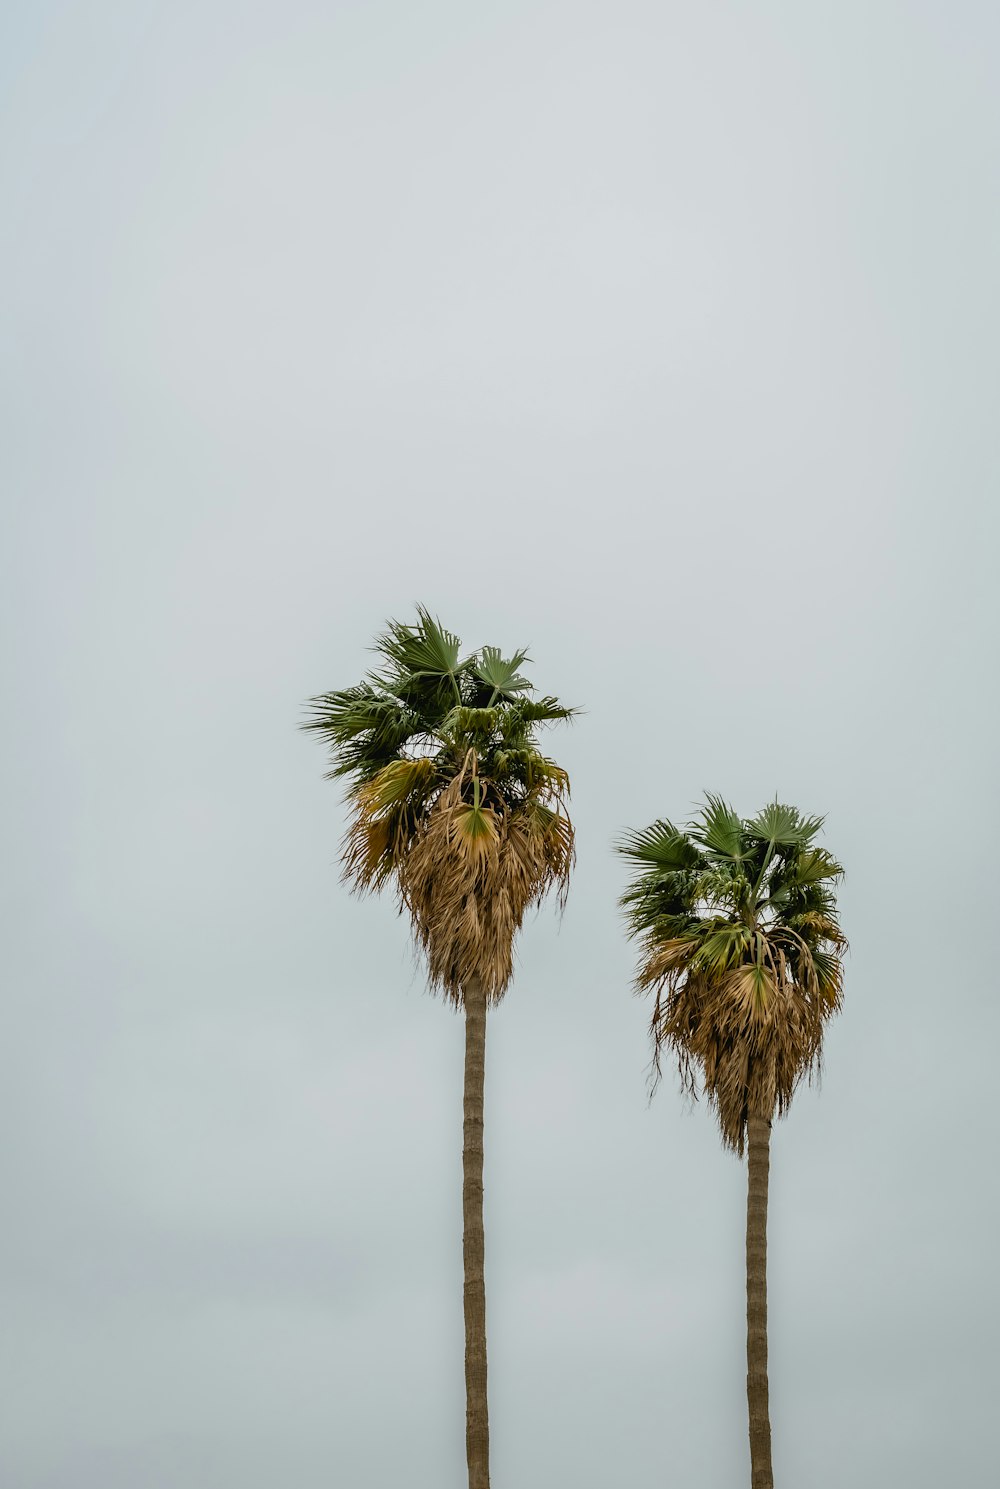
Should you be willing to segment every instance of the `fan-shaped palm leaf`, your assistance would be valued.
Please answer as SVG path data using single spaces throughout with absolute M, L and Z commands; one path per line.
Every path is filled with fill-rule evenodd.
M 699 818 L 689 825 L 688 832 L 693 841 L 702 845 L 714 856 L 740 861 L 749 854 L 750 845 L 747 841 L 741 820 L 734 810 L 721 798 L 707 793 L 705 808 Z
M 520 674 L 518 670 L 528 658 L 526 650 L 519 651 L 507 660 L 503 658 L 499 648 L 485 645 L 480 651 L 478 659 L 473 665 L 473 674 L 491 690 L 488 707 L 496 700 L 512 701 L 517 694 L 530 691 L 532 686 L 529 679 Z

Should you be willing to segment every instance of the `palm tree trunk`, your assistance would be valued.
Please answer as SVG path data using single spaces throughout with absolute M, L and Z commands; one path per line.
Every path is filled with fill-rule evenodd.
M 773 1489 L 768 1392 L 766 1266 L 770 1123 L 768 1118 L 751 1116 L 748 1120 L 748 1183 L 746 1249 L 747 1295 L 747 1386 L 752 1489 Z
M 486 997 L 480 986 L 474 983 L 464 990 L 466 1033 L 464 1081 L 463 1168 L 463 1253 L 464 1271 L 465 1369 L 467 1406 L 466 1440 L 469 1489 L 489 1489 L 489 1446 L 484 1262 L 483 1183 L 483 1126 L 486 1024 Z

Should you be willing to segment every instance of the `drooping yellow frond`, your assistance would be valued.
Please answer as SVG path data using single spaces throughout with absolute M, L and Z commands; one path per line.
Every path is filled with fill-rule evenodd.
M 778 993 L 777 983 L 770 969 L 760 963 L 751 963 L 736 968 L 724 975 L 720 982 L 721 987 L 733 1000 L 734 1008 L 745 1020 L 748 1029 L 753 1026 L 766 1024 L 773 1015 Z
M 643 990 L 657 986 L 672 977 L 687 965 L 695 948 L 690 940 L 676 938 L 664 941 L 651 940 L 647 944 L 645 954 L 641 960 L 636 980 L 637 988 Z
M 432 759 L 418 758 L 393 760 L 369 780 L 359 784 L 348 796 L 354 812 L 343 844 L 343 877 L 361 892 L 381 889 L 392 877 L 413 836 L 415 825 L 435 787 L 435 768 Z
M 393 806 L 404 802 L 422 798 L 434 781 L 435 767 L 433 760 L 426 756 L 414 759 L 398 759 L 389 763 L 368 781 L 358 786 L 353 798 L 359 803 L 363 803 L 365 811 L 373 815 L 384 812 Z
M 342 847 L 342 877 L 360 893 L 380 889 L 390 878 L 395 855 L 392 846 L 396 836 L 387 817 L 372 817 L 358 810 L 349 825 Z
M 464 852 L 471 865 L 497 851 L 499 840 L 498 817 L 492 809 L 471 803 L 460 805 L 454 812 L 451 819 L 451 842 L 459 851 Z

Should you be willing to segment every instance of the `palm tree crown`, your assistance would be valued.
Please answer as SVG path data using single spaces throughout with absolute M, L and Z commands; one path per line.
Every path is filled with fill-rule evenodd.
M 819 1068 L 825 1022 L 841 1007 L 842 959 L 847 944 L 839 926 L 833 886 L 843 873 L 840 863 L 813 841 L 824 819 L 802 816 L 796 808 L 773 802 L 754 818 L 742 819 L 721 799 L 710 794 L 700 815 L 682 829 L 663 819 L 625 838 L 618 850 L 639 868 L 622 901 L 631 935 L 642 943 L 636 990 L 656 992 L 650 1027 L 654 1045 L 654 1084 L 664 1047 L 675 1053 L 685 1088 L 696 1095 L 699 1082 L 716 1112 L 724 1144 L 742 1155 L 750 1116 L 770 1118 L 785 1111 L 800 1080 Z
M 331 748 L 330 778 L 347 777 L 352 818 L 343 845 L 344 878 L 359 892 L 378 891 L 393 882 L 427 959 L 430 984 L 460 1006 L 464 987 L 477 982 L 490 1002 L 500 1001 L 512 975 L 513 940 L 527 910 L 554 887 L 563 905 L 574 856 L 574 832 L 565 808 L 570 788 L 567 773 L 541 751 L 535 737 L 539 725 L 571 718 L 575 712 L 552 697 L 530 697 L 534 687 L 519 670 L 528 658 L 523 650 L 508 658 L 489 645 L 463 657 L 460 640 L 419 606 L 416 625 L 392 622 L 374 646 L 380 663 L 358 686 L 314 697 L 306 728 L 319 732 Z

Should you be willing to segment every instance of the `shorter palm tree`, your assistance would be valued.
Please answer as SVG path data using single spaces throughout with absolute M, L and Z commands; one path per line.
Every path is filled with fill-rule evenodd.
M 824 819 L 803 817 L 794 807 L 773 803 L 752 819 L 742 819 L 720 798 L 710 795 L 701 814 L 682 829 L 663 819 L 624 839 L 619 849 L 638 869 L 622 900 L 630 935 L 641 944 L 636 990 L 655 993 L 650 1029 L 654 1047 L 653 1086 L 659 1081 L 662 1051 L 675 1054 L 684 1088 L 695 1097 L 702 1089 L 716 1114 L 724 1146 L 748 1158 L 747 1259 L 747 1380 L 752 1489 L 773 1489 L 767 1370 L 766 1235 L 770 1129 L 774 1116 L 785 1113 L 801 1080 L 819 1070 L 825 1024 L 841 1007 L 845 939 L 840 929 L 833 886 L 844 873 L 839 863 L 814 841 Z

